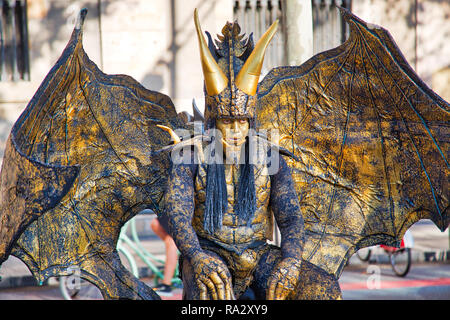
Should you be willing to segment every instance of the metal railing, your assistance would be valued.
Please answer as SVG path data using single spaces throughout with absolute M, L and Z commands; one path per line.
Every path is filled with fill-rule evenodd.
M 285 16 L 284 12 L 286 5 L 286 0 L 235 0 L 233 8 L 234 10 L 234 17 L 240 25 L 243 32 L 248 33 L 253 32 L 255 42 L 263 34 L 275 19 L 280 19 L 280 32 L 277 33 L 272 41 L 272 45 L 268 47 L 262 73 L 262 77 L 273 67 L 285 65 L 287 60 L 285 46 L 286 37 Z M 351 0 L 311 0 L 312 8 L 314 54 L 333 48 L 343 43 L 348 36 L 348 28 L 339 12 L 337 6 L 351 9 Z
M 313 32 L 314 54 L 316 54 L 331 49 L 340 45 L 347 39 L 349 30 L 340 13 L 337 6 L 343 7 L 349 9 L 351 8 L 351 0 L 312 0 Z
M 283 1 L 275 0 L 253 0 L 249 1 L 242 0 L 234 1 L 234 17 L 238 22 L 243 33 L 249 34 L 253 32 L 253 38 L 255 43 L 275 20 L 279 18 L 279 30 L 284 30 Z M 285 39 L 285 33 L 282 31 L 276 33 L 269 46 L 266 52 L 261 76 L 261 80 L 273 67 L 284 65 L 286 64 L 286 60 L 284 47 Z

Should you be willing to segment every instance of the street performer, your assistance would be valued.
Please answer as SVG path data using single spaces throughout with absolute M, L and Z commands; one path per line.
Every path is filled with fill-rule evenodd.
M 200 48 L 205 85 L 205 134 L 212 138 L 202 140 L 201 147 L 183 148 L 185 162 L 173 163 L 169 178 L 165 199 L 165 213 L 168 217 L 170 231 L 181 254 L 180 264 L 184 286 L 183 299 L 230 299 L 239 298 L 250 288 L 258 299 L 276 299 L 299 298 L 299 281 L 328 276 L 324 271 L 307 262 L 302 262 L 302 251 L 304 240 L 304 224 L 292 177 L 283 155 L 277 156 L 281 150 L 254 132 L 257 86 L 266 48 L 276 31 L 277 20 L 254 46 L 251 38 L 242 40 L 238 23 L 226 23 L 216 49 L 209 35 L 209 47 L 203 38 L 196 11 L 195 21 Z M 266 243 L 273 236 L 273 216 L 275 218 L 281 234 L 281 247 Z M 339 298 L 340 292 L 337 282 L 332 278 L 329 293 L 333 294 L 335 287 Z

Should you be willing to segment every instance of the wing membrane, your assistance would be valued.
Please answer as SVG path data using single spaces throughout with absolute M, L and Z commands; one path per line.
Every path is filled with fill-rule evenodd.
M 94 283 L 101 289 L 104 296 L 111 298 L 156 298 L 157 294 L 136 279 L 121 265 L 115 248 L 122 225 L 142 209 L 149 208 L 158 213 L 166 181 L 166 173 L 169 163 L 167 153 L 153 154 L 155 150 L 170 143 L 170 136 L 155 125 L 164 125 L 174 129 L 183 128 L 183 123 L 179 120 L 171 100 L 163 94 L 147 90 L 129 76 L 103 74 L 87 56 L 82 46 L 82 27 L 75 30 L 61 57 L 45 79 L 16 124 L 13 133 L 18 147 L 27 157 L 47 164 L 69 166 L 77 165 L 80 169 L 71 189 L 55 208 L 43 215 L 28 227 L 18 241 L 13 253 L 24 261 L 39 281 L 66 273 L 69 266 L 80 266 L 83 277 Z
M 258 93 L 259 102 L 258 125 L 260 129 L 277 129 L 282 138 L 280 144 L 295 154 L 299 160 L 289 159 L 305 220 L 308 240 L 305 246 L 304 258 L 339 276 L 347 259 L 358 248 L 383 243 L 398 244 L 406 230 L 419 219 L 430 218 L 443 231 L 449 224 L 449 178 L 450 108 L 448 104 L 424 84 L 410 67 L 387 31 L 379 27 L 367 24 L 347 11 L 342 10 L 351 30 L 349 39 L 339 47 L 317 55 L 299 67 L 282 67 L 273 69 L 261 83 Z

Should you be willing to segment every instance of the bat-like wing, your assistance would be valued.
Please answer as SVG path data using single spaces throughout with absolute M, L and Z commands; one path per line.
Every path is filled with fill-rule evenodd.
M 155 125 L 162 125 L 174 129 L 185 127 L 178 116 L 171 100 L 166 95 L 146 89 L 128 75 L 105 75 L 87 56 L 82 45 L 82 22 L 88 10 L 82 10 L 79 21 L 68 44 L 57 63 L 51 70 L 14 126 L 12 134 L 18 150 L 24 155 L 34 161 L 53 166 L 76 166 L 79 172 L 67 193 L 56 205 L 29 225 L 13 247 L 12 253 L 24 261 L 40 283 L 49 277 L 67 274 L 68 267 L 78 267 L 82 277 L 97 285 L 105 298 L 158 298 L 151 288 L 132 276 L 121 264 L 115 247 L 123 224 L 144 208 L 149 208 L 158 213 L 167 178 L 166 173 L 170 162 L 167 153 L 153 151 L 170 144 L 170 135 Z M 24 168 L 26 174 L 31 172 Z
M 430 218 L 443 232 L 449 224 L 449 187 L 450 105 L 424 84 L 408 64 L 388 32 L 380 27 L 366 23 L 342 8 L 343 14 L 351 30 L 349 38 L 343 45 L 315 56 L 300 66 L 274 68 L 261 82 L 258 92 L 258 129 L 279 130 L 280 145 L 291 151 L 298 159 L 289 159 L 305 221 L 307 238 L 303 258 L 339 277 L 348 258 L 359 248 L 382 243 L 396 245 L 410 226 L 420 219 Z

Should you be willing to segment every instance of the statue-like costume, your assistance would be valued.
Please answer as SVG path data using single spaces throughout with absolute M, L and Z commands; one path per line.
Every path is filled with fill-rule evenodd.
M 184 286 L 184 299 L 224 299 L 234 297 L 238 298 L 251 286 L 258 299 L 297 297 L 297 285 L 300 278 L 311 278 L 328 277 L 330 283 L 334 280 L 335 284 L 317 296 L 308 298 L 338 298 L 340 293 L 336 278 L 312 265 L 313 273 L 300 276 L 304 241 L 304 224 L 290 170 L 282 156 L 277 154 L 279 150 L 268 141 L 260 137 L 242 134 L 243 143 L 233 147 L 242 160 L 235 164 L 225 155 L 231 146 L 226 142 L 226 132 L 216 125 L 221 120 L 248 122 L 250 129 L 254 129 L 256 110 L 256 90 L 260 71 L 263 61 L 264 51 L 276 30 L 277 23 L 273 24 L 254 48 L 251 40 L 243 39 L 238 24 L 228 24 L 224 27 L 216 49 L 211 40 L 208 46 L 204 40 L 197 17 L 196 22 L 205 79 L 206 108 L 205 127 L 207 132 L 213 129 L 219 129 L 217 138 L 224 148 L 219 145 L 215 153 L 224 152 L 224 157 L 215 162 L 210 154 L 204 155 L 204 150 L 214 144 L 215 140 L 204 148 L 202 144 L 192 154 L 201 153 L 196 166 L 194 158 L 187 164 L 174 165 L 170 174 L 165 202 L 165 212 L 170 220 L 170 230 L 182 256 L 182 275 Z M 273 214 L 281 231 L 281 249 L 266 243 L 273 236 L 273 218 Z M 271 153 L 279 155 L 272 160 L 277 161 L 276 172 L 270 175 L 268 166 L 275 164 L 268 162 Z M 182 152 L 192 152 L 185 142 Z M 260 152 L 254 160 L 260 163 L 252 164 L 251 157 Z M 239 124 L 235 124 L 237 132 Z
M 249 286 L 259 298 L 340 298 L 340 290 L 337 281 L 348 259 L 357 249 L 376 244 L 397 245 L 410 225 L 421 219 L 430 218 L 443 231 L 449 224 L 449 167 L 450 105 L 423 83 L 410 67 L 386 30 L 365 23 L 347 11 L 342 12 L 351 30 L 349 39 L 339 47 L 316 55 L 300 66 L 275 68 L 259 83 L 259 69 L 265 49 L 276 27 L 272 26 L 255 46 L 240 35 L 237 24 L 226 24 L 218 42 L 206 44 L 197 21 L 205 83 L 205 132 L 171 145 L 177 129 L 191 130 L 177 113 L 169 97 L 146 89 L 129 76 L 103 74 L 87 56 L 82 47 L 82 23 L 86 14 L 83 10 L 68 45 L 12 129 L 2 165 L 0 192 L 0 264 L 12 253 L 24 261 L 40 283 L 52 276 L 66 275 L 69 267 L 79 266 L 82 277 L 94 283 L 106 298 L 159 299 L 156 293 L 126 270 L 121 264 L 115 247 L 122 225 L 145 207 L 169 216 L 172 234 L 182 254 L 182 269 L 186 298 L 239 298 Z M 213 161 L 208 146 L 221 141 L 212 139 L 208 132 L 225 124 L 229 121 L 241 120 L 254 134 L 249 134 L 237 155 L 246 160 L 238 165 Z M 269 164 L 249 162 L 255 140 L 263 147 L 263 159 L 278 153 L 278 171 L 266 174 Z M 281 249 L 266 244 L 272 229 L 272 214 L 276 219 L 282 235 Z M 282 139 L 269 141 L 257 132 L 279 130 Z M 170 163 L 177 152 L 191 159 L 191 163 Z

